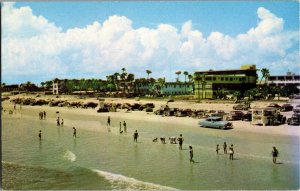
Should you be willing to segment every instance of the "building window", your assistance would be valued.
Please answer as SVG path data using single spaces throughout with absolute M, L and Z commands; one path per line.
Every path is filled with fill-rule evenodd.
M 226 76 L 225 81 L 228 81 L 228 78 Z
M 233 78 L 230 78 L 230 81 L 233 81 Z
M 206 77 L 205 80 L 210 81 L 212 80 L 212 77 Z
M 216 77 L 213 77 L 213 81 L 217 80 L 216 79 Z
M 221 77 L 221 81 L 224 81 L 224 77 Z

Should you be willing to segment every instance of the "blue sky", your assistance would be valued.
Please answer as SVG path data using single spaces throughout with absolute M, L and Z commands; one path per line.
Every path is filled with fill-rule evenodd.
M 126 67 L 128 72 L 133 73 L 138 77 L 146 77 L 145 70 L 150 69 L 153 77 L 160 77 L 164 76 L 170 81 L 175 81 L 175 70 L 186 70 L 191 73 L 196 70 L 238 68 L 243 64 L 256 64 L 258 68 L 269 67 L 271 74 L 283 74 L 290 70 L 298 74 L 299 66 L 299 58 L 298 54 L 299 40 L 298 34 L 299 30 L 299 3 L 295 1 L 275 1 L 252 2 L 246 1 L 236 2 L 214 1 L 192 1 L 188 2 L 178 1 L 172 2 L 139 1 L 135 2 L 21 2 L 2 5 L 2 26 L 3 30 L 2 41 L 2 81 L 9 84 L 30 81 L 37 83 L 57 77 L 62 78 L 103 78 L 111 73 L 119 72 L 122 67 Z

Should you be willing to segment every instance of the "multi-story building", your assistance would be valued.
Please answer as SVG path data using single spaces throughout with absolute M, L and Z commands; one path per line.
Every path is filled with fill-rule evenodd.
M 237 90 L 244 91 L 256 87 L 257 76 L 256 69 L 256 65 L 242 65 L 240 69 L 230 70 L 219 70 L 197 71 L 194 74 L 195 98 L 204 99 L 209 99 L 216 98 L 217 92 L 223 89 L 230 91 Z
M 293 73 L 289 72 L 288 71 L 286 75 L 277 75 L 269 76 L 266 81 L 267 81 L 267 84 L 271 86 L 277 86 L 282 87 L 288 85 L 294 85 L 300 88 L 300 76 L 299 74 L 297 75 Z
M 191 82 L 165 82 L 161 89 L 161 94 L 166 95 L 189 95 L 193 93 L 193 83 Z

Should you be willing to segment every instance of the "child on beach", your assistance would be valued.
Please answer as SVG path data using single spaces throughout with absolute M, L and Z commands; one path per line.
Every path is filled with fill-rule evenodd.
M 190 162 L 193 162 L 194 164 L 193 155 L 193 150 L 192 146 L 189 146 Z
M 276 147 L 274 145 L 273 147 L 272 153 L 273 159 L 273 163 L 276 164 L 276 160 L 278 156 L 279 153 Z
M 61 122 L 61 127 L 63 127 L 64 123 L 64 122 L 63 118 Z
M 73 137 L 76 138 L 76 129 L 77 128 L 73 127 Z
M 216 151 L 218 155 L 219 149 L 220 151 L 219 145 L 218 143 L 216 146 Z
M 41 130 L 40 130 L 38 135 L 39 139 L 40 140 L 41 140 L 42 132 Z

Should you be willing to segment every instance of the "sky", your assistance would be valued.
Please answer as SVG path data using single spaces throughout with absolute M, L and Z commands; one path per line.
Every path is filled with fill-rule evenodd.
M 254 64 L 259 68 L 268 68 L 271 75 L 284 75 L 288 70 L 299 74 L 299 1 L 293 1 L 203 1 L 136 1 L 114 2 L 102 1 L 78 2 L 67 1 L 63 2 L 5 2 L 1 4 L 2 22 L 1 51 L 1 81 L 6 84 L 23 83 L 29 81 L 39 84 L 43 81 L 51 80 L 55 78 L 69 79 L 94 78 L 106 79 L 106 76 L 117 72 L 121 73 L 121 68 L 126 68 L 126 72 L 135 74 L 135 78 L 147 77 L 146 70 L 152 70 L 150 76 L 154 78 L 165 77 L 167 81 L 175 81 L 175 71 L 188 71 L 191 75 L 195 71 L 214 69 L 214 70 L 237 69 L 244 64 Z M 184 81 L 184 75 L 179 78 Z

